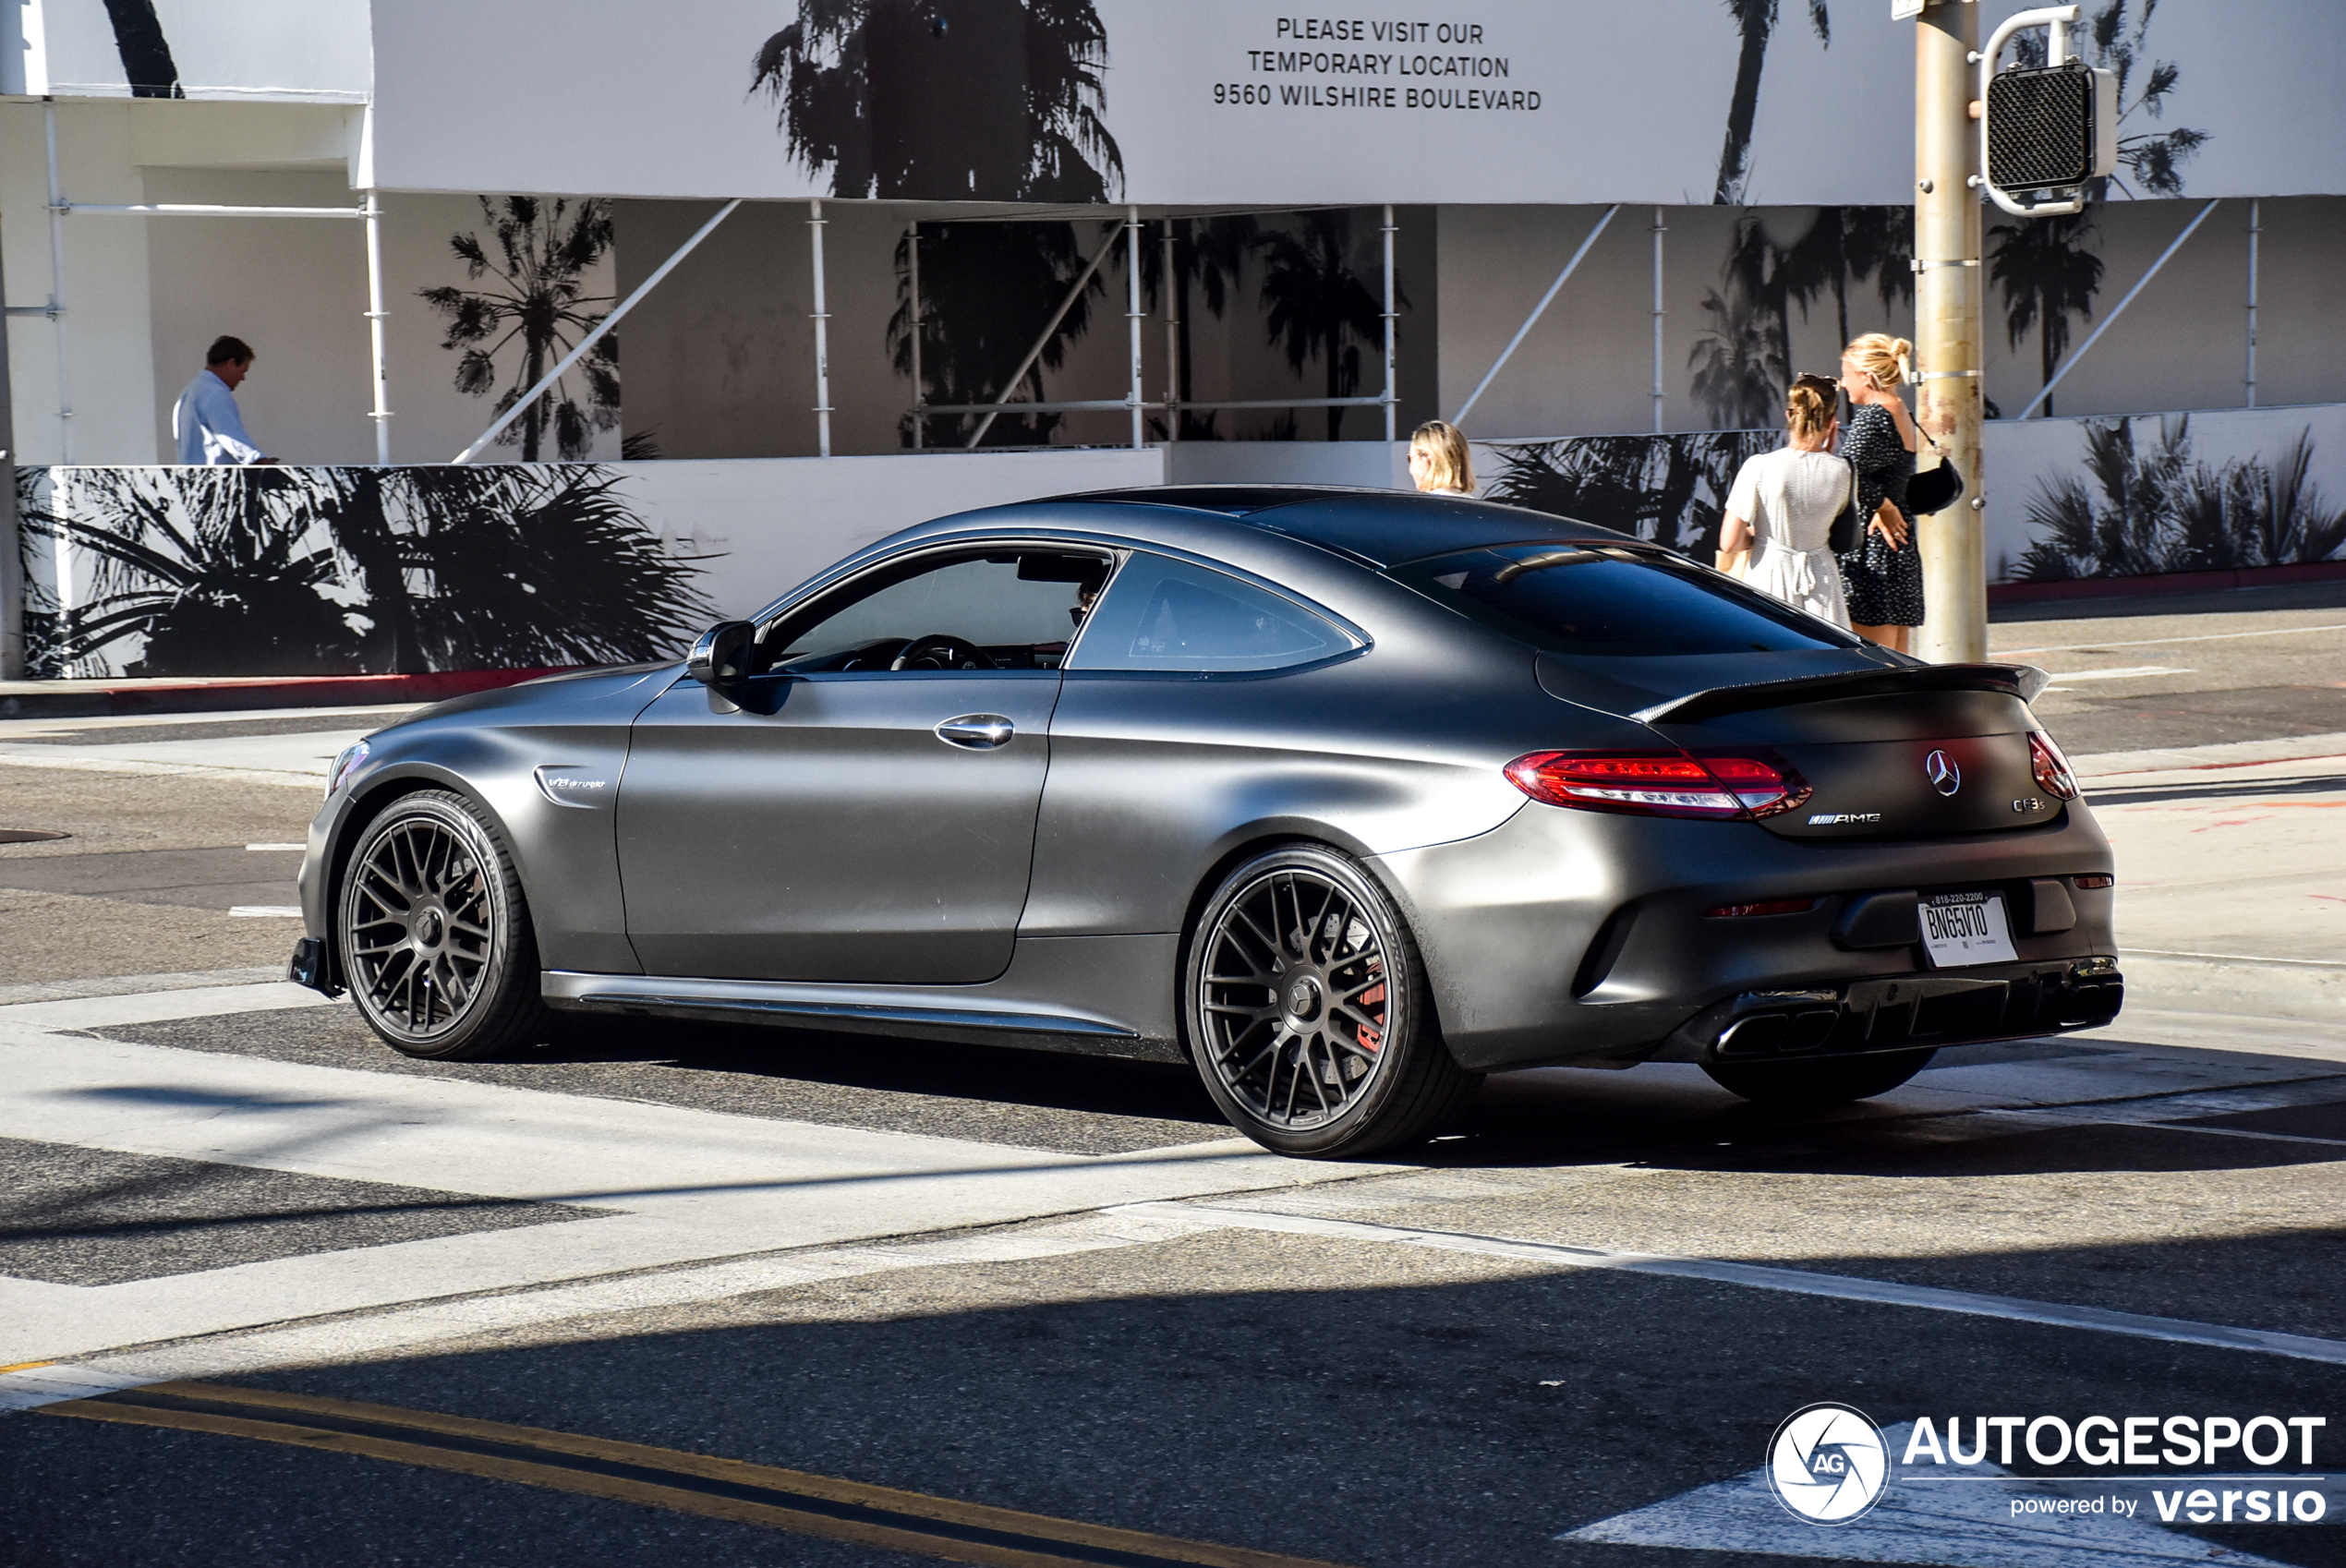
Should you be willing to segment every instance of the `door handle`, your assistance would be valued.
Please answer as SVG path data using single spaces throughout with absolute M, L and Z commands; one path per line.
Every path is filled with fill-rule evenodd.
M 980 713 L 961 716 L 942 721 L 935 727 L 935 733 L 947 743 L 974 750 L 995 749 L 1011 739 L 1015 731 L 1013 722 L 1003 715 Z

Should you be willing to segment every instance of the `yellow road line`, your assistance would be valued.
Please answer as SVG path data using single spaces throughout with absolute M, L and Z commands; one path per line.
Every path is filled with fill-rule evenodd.
M 38 1360 L 20 1363 L 0 1366 L 0 1375 L 55 1365 L 55 1362 L 48 1360 Z
M 204 1432 L 369 1457 L 589 1495 L 990 1568 L 1332 1568 L 1327 1563 L 1024 1513 L 701 1454 L 459 1417 L 308 1395 L 197 1382 L 170 1382 L 39 1407 L 35 1414 Z

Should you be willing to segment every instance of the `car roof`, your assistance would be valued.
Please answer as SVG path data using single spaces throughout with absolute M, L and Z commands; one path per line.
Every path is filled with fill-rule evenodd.
M 1336 550 L 1380 569 L 1414 560 L 1491 545 L 1533 540 L 1641 543 L 1631 535 L 1550 513 L 1450 495 L 1425 495 L 1385 489 L 1300 485 L 1193 485 L 1114 489 L 1050 498 L 1058 501 L 1125 504 L 1213 513 L 1252 527 Z

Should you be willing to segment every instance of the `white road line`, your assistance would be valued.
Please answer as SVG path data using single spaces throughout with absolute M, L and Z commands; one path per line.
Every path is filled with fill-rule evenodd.
M 2138 1125 L 2165 1130 L 2272 1141 L 2281 1141 L 2340 1147 L 2346 1147 L 2346 1140 L 2260 1131 L 2250 1129 L 2217 1128 L 2173 1122 L 2146 1122 Z
M 1777 1555 L 1811 1560 L 1927 1564 L 1955 1568 L 2172 1568 L 2181 1563 L 2221 1563 L 2232 1568 L 2287 1568 L 2282 1563 L 2161 1529 L 2155 1523 L 2146 1487 L 2132 1516 L 2109 1514 L 2013 1515 L 2013 1502 L 2022 1498 L 2045 1502 L 2110 1493 L 2110 1480 L 2098 1478 L 2090 1486 L 2015 1476 L 1985 1463 L 1965 1478 L 1998 1483 L 1990 1487 L 1905 1490 L 1904 1481 L 1925 1478 L 1894 1465 L 1882 1498 L 1872 1510 L 1849 1523 L 1827 1529 L 1795 1518 L 1776 1502 L 1762 1469 L 1565 1532 L 1557 1540 Z M 1902 1454 L 1913 1429 L 1911 1421 L 1882 1431 L 1893 1461 Z M 2212 1478 L 2193 1476 L 2183 1483 L 2195 1486 Z
M 2118 668 L 2098 670 L 2059 672 L 2051 674 L 2050 679 L 2057 681 L 2084 681 L 2141 678 L 2196 672 L 2187 668 L 2143 666 Z
M 59 770 L 166 777 L 199 777 L 229 783 L 251 783 L 294 787 L 318 792 L 326 769 L 323 763 L 313 772 L 290 772 L 243 767 L 201 766 L 146 761 L 105 759 L 74 755 L 54 756 L 41 754 L 42 749 L 29 745 L 14 750 L 0 750 L 0 765 Z
M 1594 1268 L 2084 1330 L 2159 1341 L 2346 1365 L 2346 1342 L 2066 1305 L 1723 1260 L 1632 1253 L 1602 1248 L 1295 1215 L 1263 1210 L 1241 1210 L 1203 1203 L 1149 1202 L 1110 1211 L 1147 1217 L 1209 1216 L 1225 1226 L 1421 1247 L 1578 1268 Z
M 299 906 L 281 905 L 247 905 L 231 907 L 229 913 L 233 917 L 274 918 L 301 918 L 304 912 Z
M 2305 627 L 2294 627 L 2184 636 L 1991 650 L 1990 657 L 2008 657 L 2021 655 L 2067 651 L 2094 651 L 2110 647 L 2162 645 L 2175 644 L 2328 632 L 2346 631 L 2346 623 Z
M 2340 961 L 2219 954 L 2180 950 L 2120 948 L 2120 957 L 2148 957 L 2193 959 L 2214 962 L 2267 965 L 2323 970 L 2346 970 L 2346 962 Z
M 0 1410 L 20 1409 L 152 1381 L 247 1375 L 275 1368 L 411 1352 L 417 1346 L 621 1312 L 664 1309 L 894 1271 L 1049 1259 L 1143 1245 L 1214 1228 L 1210 1224 L 1093 1213 L 1061 1223 L 881 1244 L 793 1250 L 715 1263 L 398 1307 L 390 1310 L 280 1324 L 246 1333 L 209 1336 L 187 1343 L 0 1373 Z
M 0 1027 L 14 1025 L 40 1031 L 91 1030 L 177 1019 L 333 1005 L 333 1000 L 314 991 L 281 980 L 259 983 L 189 987 L 176 990 L 0 1005 Z M 0 1034 L 0 1047 L 14 1043 Z
M 1106 1157 L 432 1078 L 371 1072 L 4 1027 L 18 1013 L 115 1006 L 137 998 L 31 1005 L 0 1015 L 0 1137 L 589 1208 L 603 1214 L 520 1229 L 474 1232 L 85 1287 L 0 1277 L 0 1362 L 84 1357 L 108 1348 L 486 1291 L 531 1287 L 806 1247 L 839 1246 L 1087 1212 L 1124 1203 L 1284 1188 L 1391 1169 L 1385 1165 L 1288 1161 L 1238 1139 Z
M 307 845 L 302 843 L 248 843 L 244 848 L 248 851 L 273 852 L 306 852 Z

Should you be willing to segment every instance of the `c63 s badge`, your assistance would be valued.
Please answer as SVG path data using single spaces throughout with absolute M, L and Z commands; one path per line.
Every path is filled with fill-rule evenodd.
M 2035 796 L 2013 798 L 2010 803 L 2011 810 L 2015 814 L 2031 814 L 2044 810 L 2047 803 L 2042 798 Z
M 1865 825 L 1880 823 L 1883 814 L 1877 813 L 1832 813 L 1813 814 L 1807 820 L 1809 826 Z

